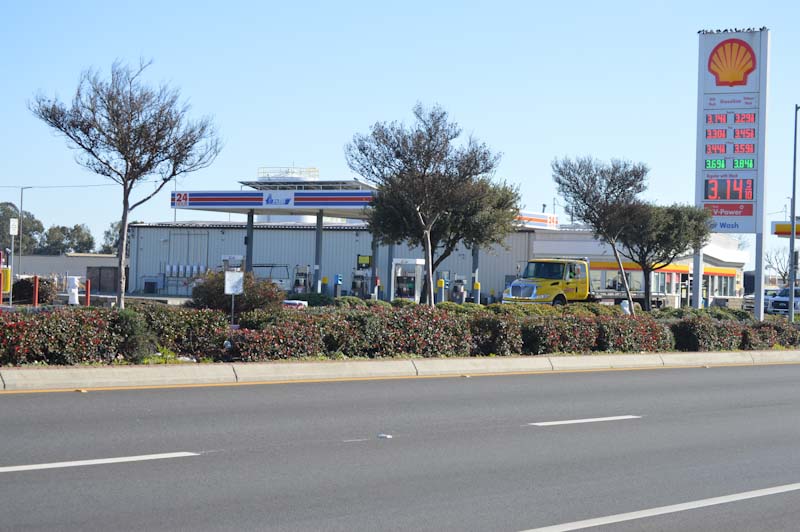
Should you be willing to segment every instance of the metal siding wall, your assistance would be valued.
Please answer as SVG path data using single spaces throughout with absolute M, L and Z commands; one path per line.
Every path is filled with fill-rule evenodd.
M 171 239 L 181 240 L 187 247 L 190 239 L 198 249 L 184 251 L 180 258 L 186 260 L 185 264 L 202 264 L 200 255 L 207 257 L 206 267 L 217 270 L 222 267 L 221 255 L 245 255 L 245 228 L 226 228 L 148 227 L 135 227 L 136 246 L 131 245 L 130 270 L 130 290 L 143 290 L 142 277 L 164 273 L 166 264 L 170 262 L 170 248 L 178 249 Z M 501 296 L 506 275 L 516 275 L 518 264 L 523 265 L 530 258 L 552 256 L 587 256 L 596 260 L 607 257 L 614 260 L 608 247 L 594 239 L 590 232 L 544 231 L 533 232 L 524 231 L 511 234 L 506 241 L 507 249 L 497 246 L 490 250 L 481 249 L 479 277 L 482 287 L 482 295 L 489 295 L 493 289 L 497 299 Z M 287 264 L 291 273 L 296 265 L 314 265 L 314 227 L 299 229 L 257 229 L 254 234 L 254 263 Z M 343 289 L 349 291 L 357 255 L 371 255 L 371 235 L 363 228 L 326 230 L 323 237 L 323 252 L 322 277 L 328 277 L 331 283 L 335 274 L 343 274 Z M 460 244 L 451 256 L 443 262 L 439 269 L 461 276 L 471 283 L 471 251 Z M 377 268 L 384 290 L 388 290 L 388 246 L 379 246 Z M 423 258 L 422 248 L 412 248 L 400 243 L 395 248 L 394 258 Z

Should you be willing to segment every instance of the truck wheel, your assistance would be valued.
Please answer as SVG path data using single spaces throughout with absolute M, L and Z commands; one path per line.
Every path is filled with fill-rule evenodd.
M 552 303 L 553 306 L 561 306 L 566 304 L 566 300 L 565 300 L 564 296 L 560 295 L 555 297 Z

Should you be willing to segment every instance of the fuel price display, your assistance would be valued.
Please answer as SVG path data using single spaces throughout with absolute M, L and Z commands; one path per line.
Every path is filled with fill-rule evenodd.
M 713 201 L 724 200 L 742 201 L 753 200 L 753 179 L 712 179 L 705 180 L 705 188 L 704 199 Z
M 765 168 L 766 92 L 768 67 L 769 31 L 763 28 L 759 30 L 700 31 L 699 46 L 696 156 L 694 197 L 696 205 L 705 209 L 711 214 L 710 228 L 713 233 L 752 233 L 763 234 L 764 220 L 763 198 L 765 187 Z M 702 260 L 695 256 L 694 268 L 702 267 Z

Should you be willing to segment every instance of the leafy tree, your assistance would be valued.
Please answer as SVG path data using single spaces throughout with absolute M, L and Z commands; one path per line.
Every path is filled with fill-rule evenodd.
M 286 295 L 276 284 L 269 280 L 256 278 L 252 272 L 245 272 L 243 280 L 243 294 L 235 297 L 235 312 L 240 313 L 258 309 L 266 309 L 275 310 L 279 308 Z M 196 308 L 207 308 L 231 312 L 231 296 L 224 293 L 225 283 L 225 272 L 207 272 L 198 278 L 196 284 L 192 290 L 192 300 L 188 302 L 189 306 Z
M 82 224 L 76 224 L 72 228 L 65 226 L 59 226 L 55 225 L 48 228 L 42 235 L 35 253 L 41 255 L 60 255 L 73 252 L 82 253 L 87 253 L 92 251 L 94 247 L 94 238 L 86 225 Z
M 764 258 L 767 267 L 773 270 L 780 276 L 782 285 L 786 285 L 789 281 L 791 264 L 788 248 L 779 249 L 772 249 L 766 252 Z
M 165 85 L 155 89 L 143 84 L 140 78 L 150 63 L 141 62 L 136 69 L 116 61 L 111 68 L 110 81 L 103 80 L 99 73 L 90 70 L 83 73 L 71 105 L 40 95 L 29 105 L 33 114 L 66 138 L 70 147 L 76 150 L 77 163 L 119 184 L 122 188 L 122 209 L 119 232 L 120 249 L 127 249 L 128 219 L 130 212 L 153 197 L 177 176 L 205 168 L 213 162 L 221 148 L 210 118 L 190 121 L 187 116 L 190 106 L 179 101 L 179 92 Z M 124 298 L 126 253 L 119 253 L 119 281 L 117 293 L 119 307 L 124 309 Z M 158 178 L 158 184 L 139 199 L 131 198 L 137 185 L 154 176 Z
M 20 224 L 21 236 L 15 237 L 16 252 L 19 253 L 20 249 L 29 254 L 33 252 L 37 244 L 38 240 L 44 229 L 42 222 L 28 211 L 23 211 L 23 218 Z M 0 204 L 0 248 L 4 251 L 6 248 L 11 249 L 11 237 L 8 233 L 10 219 L 15 218 L 19 219 L 19 212 L 16 205 L 10 202 L 4 202 Z M 19 248 L 21 239 L 22 248 Z
M 588 225 L 596 236 L 610 245 L 615 257 L 631 311 L 635 313 L 632 299 L 617 244 L 622 229 L 619 214 L 636 202 L 637 196 L 646 189 L 645 179 L 649 170 L 646 164 L 612 159 L 610 163 L 605 163 L 588 156 L 574 159 L 565 158 L 551 162 L 553 177 L 559 192 L 565 201 L 568 214 Z
M 664 268 L 691 249 L 698 250 L 707 242 L 710 234 L 710 213 L 705 209 L 683 205 L 659 206 L 638 201 L 619 212 L 621 231 L 619 235 L 619 241 L 621 245 L 620 253 L 640 266 L 644 276 L 644 311 L 651 310 L 651 272 Z
M 413 110 L 416 122 L 410 127 L 394 122 L 380 122 L 373 125 L 369 134 L 357 134 L 345 148 L 347 161 L 352 170 L 379 187 L 367 220 L 373 237 L 385 244 L 407 241 L 411 246 L 421 246 L 425 253 L 427 280 L 433 279 L 433 272 L 454 250 L 459 241 L 469 248 L 501 243 L 512 230 L 519 210 L 519 193 L 513 186 L 493 181 L 492 176 L 499 162 L 499 155 L 494 153 L 484 144 L 471 137 L 459 146 L 455 142 L 461 134 L 460 126 L 449 120 L 447 112 L 437 106 L 427 109 L 418 103 Z M 433 284 L 427 282 L 424 299 L 433 305 Z

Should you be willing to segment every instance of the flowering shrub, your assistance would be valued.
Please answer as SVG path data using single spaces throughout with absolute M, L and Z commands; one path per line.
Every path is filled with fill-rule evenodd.
M 262 330 L 239 330 L 234 336 L 234 343 L 240 359 L 247 362 L 313 357 L 324 354 L 325 350 L 320 331 L 313 323 L 303 320 L 288 320 L 266 325 Z
M 121 338 L 115 333 L 112 323 L 114 311 L 98 309 L 66 309 L 27 315 L 15 313 L 0 314 L 2 324 L 0 360 L 5 364 L 15 365 L 37 363 L 68 365 L 83 363 L 109 363 L 116 357 Z
M 523 345 L 522 336 L 519 318 L 512 316 L 500 316 L 489 313 L 472 315 L 469 323 L 470 331 L 472 336 L 473 354 L 480 355 L 506 355 L 521 354 Z
M 391 349 L 384 353 L 389 356 L 396 353 L 410 353 L 428 357 L 443 356 L 466 356 L 470 354 L 471 344 L 471 338 L 467 320 L 463 315 L 453 314 L 427 306 L 415 305 L 398 309 L 388 314 L 387 327 L 388 331 L 387 346 Z
M 593 318 L 572 316 L 565 316 L 561 318 L 539 317 L 530 317 L 522 321 L 521 332 L 524 354 L 543 354 L 560 352 L 581 353 L 586 353 L 596 349 L 597 333 L 596 323 Z
M 366 307 L 366 304 L 364 300 L 358 297 L 352 296 L 342 296 L 334 299 L 334 304 L 336 307 L 353 308 L 357 308 Z
M 790 324 L 785 321 L 768 321 L 754 324 L 744 327 L 742 338 L 742 349 L 752 350 L 765 349 L 770 349 L 777 345 L 785 347 L 796 348 L 800 343 L 800 329 L 795 325 Z
M 235 297 L 235 312 L 239 313 L 258 308 L 277 308 L 285 298 L 285 293 L 275 284 L 269 280 L 257 279 L 252 273 L 246 272 L 244 276 L 243 284 L 244 294 Z M 231 295 L 224 295 L 225 272 L 208 272 L 197 280 L 197 284 L 192 291 L 192 299 L 190 306 L 196 308 L 206 308 L 220 310 L 224 312 L 229 312 L 231 308 Z
M 674 347 L 673 337 L 669 328 L 646 315 L 641 316 L 621 316 L 617 317 L 599 316 L 594 320 L 597 326 L 597 349 L 601 351 L 620 352 L 650 352 L 667 351 Z
M 620 316 L 624 315 L 620 306 L 616 305 L 605 305 L 597 303 L 574 303 L 563 307 L 563 314 L 567 315 L 584 316 Z
M 675 341 L 676 349 L 684 351 L 704 351 L 735 350 L 741 348 L 744 325 L 738 322 L 713 320 L 705 317 L 693 317 L 682 320 L 671 325 Z
M 179 354 L 198 356 L 214 356 L 219 353 L 228 334 L 229 324 L 229 317 L 222 311 L 203 309 L 196 310 L 159 304 L 135 304 L 127 306 L 144 318 L 145 322 L 156 338 L 159 345 Z
M 383 305 L 357 308 L 324 307 L 301 310 L 255 310 L 242 314 L 240 323 L 246 327 L 231 335 L 225 313 L 211 310 L 195 310 L 157 305 L 130 305 L 127 310 L 72 308 L 28 314 L 0 312 L 0 364 L 19 365 L 37 363 L 58 364 L 107 363 L 122 360 L 136 363 L 159 348 L 171 352 L 218 360 L 236 357 L 246 362 L 315 357 L 387 357 L 410 354 L 427 357 L 448 356 L 608 352 L 654 352 L 672 349 L 702 351 L 744 349 L 768 349 L 777 345 L 793 348 L 800 346 L 800 327 L 781 321 L 754 323 L 718 320 L 693 315 L 670 325 L 647 316 L 605 316 L 583 311 L 574 316 L 568 313 L 551 316 L 526 315 L 521 317 L 503 312 L 451 311 L 448 306 L 433 307 L 416 305 L 400 308 Z M 223 341 L 232 337 L 234 349 L 223 353 Z

